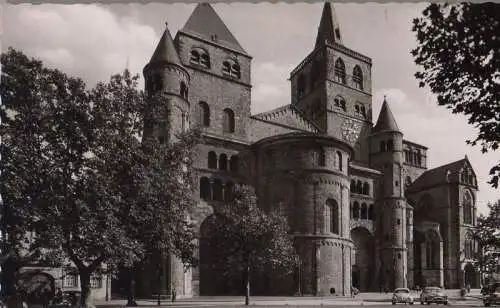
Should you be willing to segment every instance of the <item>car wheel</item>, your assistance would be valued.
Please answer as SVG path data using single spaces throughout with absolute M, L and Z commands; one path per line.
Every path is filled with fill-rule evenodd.
M 490 305 L 490 303 L 488 302 L 484 302 L 484 306 L 487 307 L 491 306 Z
M 397 304 L 393 301 L 392 304 L 393 305 Z
M 412 301 L 408 304 L 413 305 L 415 303 Z
M 448 305 L 448 304 L 447 300 L 445 303 L 444 301 L 444 305 Z
M 424 302 L 422 301 L 419 303 L 422 305 L 424 305 Z

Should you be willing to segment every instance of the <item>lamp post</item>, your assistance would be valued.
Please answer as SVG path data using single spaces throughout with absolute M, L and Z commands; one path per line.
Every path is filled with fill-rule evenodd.
M 301 261 L 299 257 L 299 261 L 298 265 L 299 269 L 298 275 L 299 273 L 299 286 L 298 284 L 299 290 L 299 296 L 302 296 L 302 283 L 301 266 Z

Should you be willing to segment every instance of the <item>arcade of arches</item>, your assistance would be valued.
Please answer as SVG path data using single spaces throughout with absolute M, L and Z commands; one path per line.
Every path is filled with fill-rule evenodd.
M 361 291 L 368 291 L 372 288 L 373 277 L 375 270 L 375 243 L 373 235 L 364 227 L 358 227 L 351 230 L 351 238 L 354 243 L 354 247 L 351 258 L 352 270 L 352 285 Z

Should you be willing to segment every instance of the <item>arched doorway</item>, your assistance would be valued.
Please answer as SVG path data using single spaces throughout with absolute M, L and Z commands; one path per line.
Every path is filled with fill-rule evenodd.
M 224 295 L 225 291 L 227 288 L 227 281 L 224 277 L 224 271 L 216 261 L 217 255 L 216 248 L 214 244 L 214 236 L 218 230 L 217 224 L 222 223 L 223 219 L 217 215 L 211 215 L 204 220 L 200 227 L 199 251 L 199 277 L 200 283 L 199 287 L 200 295 Z
M 214 214 L 205 219 L 201 225 L 200 229 L 199 278 L 199 285 L 200 295 L 240 295 L 244 294 L 244 278 L 243 273 L 233 266 L 223 261 L 228 254 L 220 249 L 220 242 L 224 236 L 224 228 L 222 227 L 226 222 L 224 217 L 220 215 Z
M 354 242 L 354 246 L 352 260 L 351 262 L 352 266 L 351 270 L 353 285 L 361 291 L 369 291 L 372 285 L 374 274 L 374 240 L 372 235 L 365 227 L 355 227 L 351 232 L 351 238 Z
M 471 263 L 467 263 L 464 268 L 464 278 L 465 286 L 470 285 L 471 288 L 479 288 L 479 281 L 477 272 L 475 268 Z
M 414 224 L 413 245 L 413 260 L 414 282 L 414 286 L 442 286 L 444 283 L 443 270 L 445 257 L 443 249 L 441 231 L 441 224 L 436 213 L 436 204 L 434 198 L 429 194 L 425 194 L 414 204 L 413 226 Z

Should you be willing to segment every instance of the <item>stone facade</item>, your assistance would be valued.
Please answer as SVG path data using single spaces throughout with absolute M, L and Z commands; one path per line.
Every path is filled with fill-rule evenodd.
M 81 290 L 80 276 L 77 273 L 76 267 L 70 268 L 43 266 L 32 264 L 34 265 L 23 267 L 20 271 L 20 278 L 21 282 L 31 285 L 40 281 L 44 282 L 48 282 L 55 292 L 59 288 L 62 292 L 79 291 Z M 107 298 L 111 298 L 111 278 L 105 274 L 94 274 L 91 278 L 91 297 L 95 300 L 104 300 Z M 40 300 L 38 297 L 36 300 Z
M 230 195 L 233 185 L 244 183 L 254 186 L 263 209 L 279 208 L 288 219 L 302 264 L 293 278 L 269 271 L 264 277 L 256 277 L 253 289 L 262 294 L 296 294 L 299 289 L 304 294 L 321 295 L 351 295 L 351 285 L 365 291 L 432 285 L 454 288 L 469 284 L 476 286 L 479 282 L 473 267 L 475 246 L 467 232 L 475 223 L 477 183 L 473 169 L 467 158 L 433 169 L 427 169 L 427 147 L 405 140 L 386 100 L 374 126 L 372 111 L 371 59 L 343 45 L 339 26 L 332 6 L 327 2 L 324 7 L 315 48 L 291 73 L 291 104 L 259 114 L 251 115 L 251 56 L 246 53 L 209 4 L 199 4 L 173 41 L 167 29 L 145 71 L 146 89 L 165 92 L 170 100 L 180 106 L 180 114 L 168 113 L 169 129 L 173 130 L 186 123 L 203 128 L 205 142 L 199 145 L 197 168 L 199 175 L 199 202 L 191 217 L 197 223 L 200 240 L 200 267 L 184 273 L 181 262 L 172 257 L 168 258 L 167 283 L 161 287 L 167 294 L 174 287 L 178 296 L 184 296 L 240 293 L 243 289 L 237 278 L 225 279 L 216 271 L 209 271 L 210 247 L 203 246 L 206 224 L 218 205 Z M 162 72 L 164 82 L 159 90 L 150 85 L 153 75 Z M 188 86 L 188 93 L 177 87 L 181 81 Z

